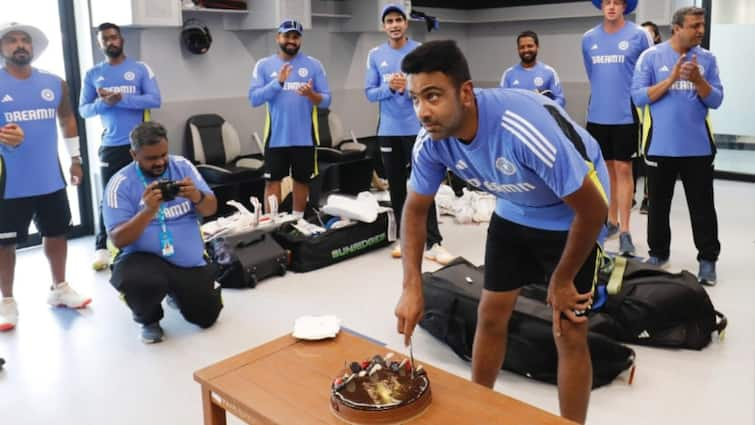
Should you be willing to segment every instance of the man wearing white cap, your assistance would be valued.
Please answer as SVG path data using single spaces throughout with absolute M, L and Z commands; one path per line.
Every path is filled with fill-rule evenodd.
M 59 77 L 32 67 L 32 60 L 43 52 L 49 42 L 40 30 L 31 26 L 12 23 L 0 25 L 0 49 L 5 66 L 0 71 L 0 127 L 13 122 L 23 129 L 26 138 L 19 144 L 0 143 L 0 288 L 3 298 L 0 302 L 0 331 L 12 330 L 17 323 L 18 312 L 13 295 L 16 244 L 26 240 L 32 218 L 43 239 L 44 250 L 49 262 L 53 281 L 48 298 L 49 305 L 73 308 L 83 308 L 91 302 L 90 298 L 81 296 L 65 281 L 65 269 L 67 250 L 66 234 L 70 227 L 71 215 L 66 192 L 66 185 L 58 159 L 56 121 L 65 140 L 71 159 L 71 184 L 78 185 L 83 177 L 75 115 L 70 101 L 67 83 Z
M 630 256 L 634 254 L 635 249 L 630 233 L 629 223 L 633 192 L 632 158 L 637 155 L 639 135 L 639 118 L 630 96 L 632 78 L 636 62 L 643 51 L 654 44 L 650 36 L 640 25 L 625 20 L 625 15 L 632 13 L 637 6 L 639 0 L 592 0 L 594 6 L 602 10 L 604 21 L 585 33 L 582 40 L 582 49 L 584 64 L 590 84 L 591 92 L 587 115 L 587 129 L 600 145 L 603 156 L 607 163 L 611 188 L 608 221 L 608 237 L 619 235 L 619 254 Z

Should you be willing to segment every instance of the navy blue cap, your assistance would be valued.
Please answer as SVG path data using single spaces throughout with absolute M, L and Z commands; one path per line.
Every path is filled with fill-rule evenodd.
M 303 34 L 303 28 L 301 23 L 295 20 L 289 19 L 281 22 L 278 28 L 278 33 L 287 33 L 291 31 L 297 31 L 300 35 Z
M 405 19 L 407 19 L 407 15 L 403 7 L 397 4 L 390 3 L 385 6 L 384 7 L 381 14 L 381 21 L 383 21 L 386 15 L 391 12 L 397 12 L 401 14 L 404 18 Z
M 638 2 L 638 0 L 625 0 L 626 7 L 624 13 L 625 15 L 629 14 L 633 12 L 637 6 Z M 592 0 L 592 2 L 596 8 L 601 9 L 602 9 L 602 0 Z

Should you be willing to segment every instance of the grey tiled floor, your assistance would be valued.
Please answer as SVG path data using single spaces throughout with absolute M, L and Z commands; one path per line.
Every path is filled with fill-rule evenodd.
M 21 313 L 18 329 L 0 335 L 0 353 L 9 363 L 0 374 L 0 425 L 35 424 L 201 424 L 200 388 L 192 379 L 193 371 L 290 331 L 295 318 L 305 314 L 337 314 L 346 326 L 385 342 L 391 347 L 401 351 L 401 338 L 396 334 L 393 309 L 401 287 L 399 262 L 391 259 L 387 248 L 323 270 L 268 280 L 252 291 L 224 291 L 225 308 L 217 325 L 205 332 L 185 323 L 174 310 L 168 309 L 163 323 L 167 336 L 165 343 L 147 346 L 139 341 L 128 311 L 107 282 L 108 273 L 95 274 L 89 267 L 92 239 L 88 238 L 71 242 L 69 260 L 69 278 L 82 291 L 95 297 L 90 309 L 77 312 L 48 308 L 43 302 L 49 278 L 45 258 L 38 248 L 22 252 L 18 258 L 16 291 Z M 725 341 L 716 341 L 703 351 L 679 351 L 636 347 L 638 368 L 634 385 L 628 386 L 624 377 L 592 394 L 589 423 L 621 425 L 668 423 L 677 424 L 753 424 L 753 374 L 755 346 L 754 318 L 755 276 L 755 185 L 731 182 L 716 182 L 716 194 L 723 251 L 719 266 L 719 285 L 709 291 L 716 307 L 728 314 L 730 325 Z M 672 213 L 672 267 L 697 271 L 684 195 L 678 186 Z M 555 388 L 502 371 L 495 389 L 555 413 L 558 409 Z M 478 263 L 482 261 L 486 226 L 458 226 L 446 217 L 441 227 L 449 250 Z M 421 330 L 414 341 L 415 357 L 467 378 L 470 366 Z M 631 226 L 639 253 L 645 255 L 645 217 L 633 213 Z

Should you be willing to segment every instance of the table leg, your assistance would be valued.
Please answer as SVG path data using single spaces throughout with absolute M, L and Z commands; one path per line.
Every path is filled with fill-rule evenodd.
M 203 407 L 204 425 L 226 425 L 226 417 L 225 410 L 221 407 L 212 402 L 211 390 L 202 387 L 202 399 Z

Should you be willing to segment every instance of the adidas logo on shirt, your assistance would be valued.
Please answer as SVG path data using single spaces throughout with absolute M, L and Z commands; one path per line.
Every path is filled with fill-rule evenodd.
M 386 61 L 382 61 L 382 63 L 380 65 L 381 68 L 386 67 L 388 67 L 388 63 Z
M 270 78 L 276 78 L 278 75 L 276 71 L 275 71 L 270 74 Z
M 14 100 L 10 95 L 6 94 L 2 99 L 0 102 L 3 103 L 12 102 Z
M 647 339 L 651 337 L 647 330 L 643 330 L 638 336 L 638 339 Z
M 659 72 L 669 72 L 669 68 L 665 65 L 659 69 Z
M 594 44 L 591 48 L 591 50 L 596 50 L 598 49 L 598 45 L 596 44 Z
M 517 80 L 516 80 L 511 84 L 515 86 L 520 84 L 521 83 Z
M 106 79 L 102 76 L 100 76 L 94 81 L 97 82 L 103 81 Z

